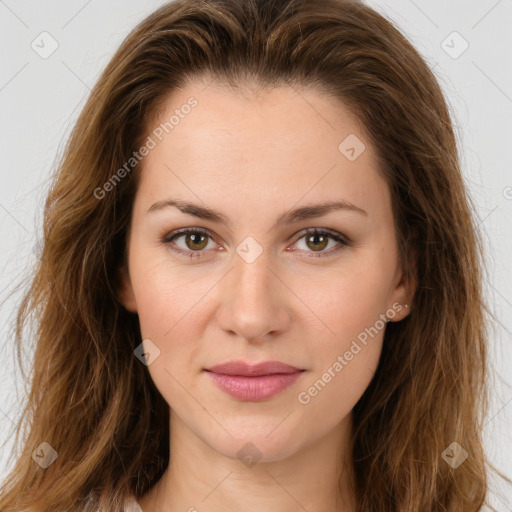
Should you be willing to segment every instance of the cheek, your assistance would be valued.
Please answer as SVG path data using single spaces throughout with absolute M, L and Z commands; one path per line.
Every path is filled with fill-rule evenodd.
M 310 286 L 308 293 L 304 287 L 305 302 L 322 322 L 320 329 L 312 324 L 318 322 L 317 317 L 311 317 L 310 326 L 303 326 L 311 333 L 309 351 L 315 354 L 315 365 L 310 379 L 305 382 L 297 399 L 313 416 L 317 414 L 324 415 L 325 410 L 333 407 L 332 421 L 333 425 L 347 415 L 368 386 L 378 366 L 386 324 L 385 319 L 388 282 L 383 280 L 383 272 L 377 271 L 378 267 L 366 268 L 365 272 L 352 271 L 341 272 L 318 281 L 319 286 L 313 290 Z
M 153 380 L 168 402 L 172 399 L 173 403 L 183 394 L 183 387 L 191 391 L 196 384 L 195 378 L 209 361 L 209 348 L 201 344 L 200 340 L 204 339 L 204 333 L 211 319 L 211 293 L 219 279 L 215 272 L 206 273 L 201 266 L 185 268 L 183 263 L 175 263 L 163 250 L 141 250 L 140 245 L 131 253 L 130 264 L 130 273 L 133 291 L 135 295 L 142 339 L 149 339 L 158 348 L 159 356 L 148 367 Z
M 317 338 L 311 342 L 310 350 L 315 354 L 315 364 L 309 377 L 299 391 L 297 401 L 303 408 L 304 414 L 311 418 L 322 418 L 323 430 L 333 428 L 349 414 L 370 383 L 377 369 L 382 349 L 383 339 L 387 323 L 379 317 L 379 308 L 374 304 L 368 302 L 366 310 L 361 310 L 361 305 L 356 306 L 348 300 L 344 308 L 338 311 L 334 307 L 330 311 L 324 310 L 325 318 L 335 332 L 335 336 L 330 333 L 322 339 Z M 315 435 L 316 421 L 311 426 L 310 435 Z
M 308 344 L 311 353 L 327 368 L 339 355 L 350 349 L 351 341 L 356 340 L 374 345 L 374 326 L 385 309 L 387 283 L 376 265 L 361 265 L 362 271 L 351 265 L 306 278 L 294 276 L 293 290 L 301 300 L 300 304 L 291 295 L 289 304 L 283 303 L 282 307 L 289 308 L 298 328 L 304 333 L 303 342 L 305 349 Z M 206 275 L 202 269 L 182 271 L 164 257 L 151 258 L 142 254 L 133 254 L 130 272 L 137 305 L 142 337 L 151 339 L 162 352 L 170 354 L 172 348 L 173 361 L 181 358 L 185 362 L 197 365 L 204 361 L 194 361 L 197 340 L 201 339 L 215 308 L 221 305 L 222 297 L 218 296 L 212 305 L 212 289 L 219 280 L 214 271 Z M 323 368 L 317 367 L 314 371 L 323 371 Z M 376 328 L 382 330 L 381 321 Z M 360 355 L 359 360 L 363 361 L 365 357 Z
M 149 251 L 147 255 L 134 253 L 131 263 L 130 272 L 133 290 L 136 300 L 142 335 L 146 337 L 162 340 L 169 337 L 175 338 L 175 332 L 183 328 L 186 323 L 189 329 L 195 325 L 190 323 L 189 318 L 196 315 L 196 310 L 201 308 L 201 300 L 208 288 L 207 279 L 196 280 L 193 275 L 178 268 L 166 259 L 165 254 L 156 256 Z
M 204 356 L 197 341 L 201 336 L 204 320 L 201 298 L 205 293 L 204 287 L 184 279 L 180 280 L 178 272 L 168 270 L 170 265 L 162 263 L 145 267 L 137 267 L 134 262 L 132 283 L 136 298 L 142 340 L 151 340 L 151 343 L 144 342 L 144 349 L 154 350 L 158 354 L 147 367 L 151 378 L 165 400 L 173 409 L 186 410 L 191 405 L 190 396 L 199 396 L 194 377 L 201 371 Z
M 333 351 L 327 359 L 323 369 L 311 376 L 297 396 L 298 407 L 302 409 L 302 417 L 313 419 L 313 421 L 304 421 L 303 426 L 308 430 L 304 433 L 306 437 L 315 437 L 320 435 L 317 418 L 322 418 L 321 432 L 325 432 L 333 429 L 348 416 L 369 385 L 377 368 L 382 346 L 382 332 L 365 346 L 358 342 L 359 348 L 350 343 L 344 347 L 345 351 Z M 347 357 L 347 351 L 352 354 L 349 361 Z
M 312 331 L 317 328 L 323 338 L 319 341 L 317 335 L 314 336 L 315 348 L 330 356 L 334 350 L 344 350 L 345 345 L 359 336 L 364 339 L 366 329 L 370 329 L 377 324 L 377 329 L 382 330 L 382 320 L 387 308 L 389 282 L 385 274 L 378 265 L 364 265 L 360 264 L 360 269 L 351 264 L 315 278 L 315 287 L 308 281 L 296 282 L 297 295 L 301 297 L 306 307 L 304 311 L 309 311 L 304 317 L 310 325 L 305 327 Z

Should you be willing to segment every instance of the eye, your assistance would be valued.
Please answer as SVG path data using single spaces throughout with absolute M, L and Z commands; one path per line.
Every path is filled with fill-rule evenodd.
M 178 231 L 173 232 L 164 237 L 162 241 L 165 245 L 170 245 L 172 250 L 190 257 L 199 257 L 201 252 L 206 248 L 211 249 L 216 247 L 218 245 L 213 242 L 213 247 L 208 247 L 208 239 L 213 239 L 208 231 L 198 228 L 185 228 Z M 184 246 L 176 243 L 178 239 L 183 239 Z
M 170 233 L 163 238 L 162 243 L 169 246 L 174 251 L 189 257 L 201 257 L 201 253 L 208 249 L 213 249 L 220 246 L 214 242 L 211 234 L 206 230 L 199 228 L 186 228 Z M 296 245 L 304 239 L 304 247 L 298 249 L 310 253 L 307 257 L 319 257 L 331 255 L 339 250 L 344 246 L 348 246 L 350 242 L 340 234 L 334 231 L 323 229 L 313 228 L 302 232 L 295 244 Z M 329 245 L 329 242 L 334 242 L 329 249 L 325 250 Z M 175 241 L 182 239 L 182 246 Z M 213 242 L 209 248 L 209 238 Z M 293 248 L 289 251 L 294 252 L 298 248 Z
M 349 241 L 340 234 L 331 230 L 312 228 L 302 233 L 296 244 L 304 240 L 303 249 L 299 247 L 299 249 L 318 254 L 312 254 L 308 257 L 321 257 L 330 255 L 333 253 L 337 252 L 344 246 L 349 246 Z M 338 242 L 331 245 L 328 250 L 323 250 L 328 247 L 330 242 Z M 291 251 L 295 251 L 297 249 L 291 249 Z

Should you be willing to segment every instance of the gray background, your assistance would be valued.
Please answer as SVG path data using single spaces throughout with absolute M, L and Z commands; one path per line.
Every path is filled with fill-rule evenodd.
M 41 223 L 41 212 L 50 174 L 54 168 L 72 126 L 98 76 L 130 29 L 163 2 L 159 1 L 112 0 L 103 3 L 97 0 L 45 1 L 0 0 L 0 268 L 0 302 L 5 300 L 0 311 L 1 344 L 0 443 L 5 440 L 9 429 L 18 417 L 25 384 L 15 366 L 13 346 L 10 340 L 13 316 L 19 293 L 7 298 L 14 285 L 27 278 L 35 258 L 37 236 Z M 491 334 L 492 403 L 484 431 L 487 452 L 492 462 L 511 478 L 512 474 L 512 345 L 512 277 L 511 262 L 512 180 L 510 146 L 512 142 L 512 69 L 509 62 L 512 45 L 512 2 L 508 0 L 457 1 L 425 0 L 372 0 L 367 3 L 396 22 L 412 43 L 420 50 L 437 76 L 450 104 L 459 140 L 464 175 L 476 204 L 487 247 L 486 293 L 498 320 Z M 512 492 L 493 478 L 489 501 L 500 511 L 512 510 Z M 0 480 L 7 472 L 7 456 L 12 444 L 10 439 L 0 453 Z M 50 55 L 44 54 L 57 44 L 58 48 Z

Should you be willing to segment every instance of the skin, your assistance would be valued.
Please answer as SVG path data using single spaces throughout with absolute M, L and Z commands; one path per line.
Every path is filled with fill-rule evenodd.
M 193 97 L 199 102 L 144 159 L 141 178 L 135 199 L 128 239 L 128 268 L 123 271 L 120 297 L 126 309 L 139 315 L 142 339 L 148 338 L 161 353 L 147 367 L 155 384 L 170 407 L 171 461 L 163 477 L 139 502 L 144 512 L 169 511 L 272 510 L 277 512 L 355 510 L 350 447 L 353 408 L 373 377 L 380 357 L 385 324 L 351 360 L 306 405 L 298 400 L 299 393 L 308 390 L 349 348 L 358 335 L 392 310 L 394 322 L 407 316 L 413 287 L 404 280 L 399 265 L 389 189 L 378 173 L 376 153 L 357 121 L 338 101 L 316 90 L 286 86 L 262 93 L 250 88 L 243 95 L 224 88 L 218 83 L 195 80 L 167 98 L 154 127 Z M 255 363 L 275 359 L 306 370 L 290 388 L 267 400 L 256 402 L 237 400 L 218 389 L 203 369 L 235 358 Z M 328 201 L 346 200 L 367 212 L 367 216 L 352 210 L 340 210 L 275 227 L 277 217 L 293 209 Z M 202 219 L 171 206 L 146 214 L 153 203 L 171 198 L 185 200 L 223 213 L 229 224 Z M 337 147 L 349 134 L 355 134 L 367 148 L 352 162 Z M 204 242 L 181 235 L 164 244 L 165 235 L 183 227 L 202 228 L 212 234 Z M 263 252 L 250 264 L 235 251 L 247 236 L 253 237 Z M 345 247 L 333 238 L 308 240 L 306 228 L 329 229 L 351 240 Z M 237 454 L 250 441 L 261 458 L 249 468 Z M 190 258 L 172 250 L 173 245 L 197 256 Z

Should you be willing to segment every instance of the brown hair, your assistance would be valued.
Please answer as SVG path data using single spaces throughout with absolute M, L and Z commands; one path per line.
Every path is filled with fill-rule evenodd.
M 134 357 L 134 349 L 142 342 L 137 316 L 125 310 L 117 298 L 118 272 L 124 261 L 127 229 L 141 165 L 137 165 L 99 198 L 96 192 L 123 166 L 146 138 L 153 118 L 167 95 L 193 77 L 210 76 L 235 88 L 251 82 L 263 89 L 281 85 L 313 87 L 343 102 L 355 114 L 378 153 L 380 172 L 390 187 L 400 258 L 406 276 L 418 283 L 410 314 L 403 321 L 387 323 L 382 354 L 375 377 L 354 409 L 354 464 L 358 510 L 365 512 L 430 511 L 479 511 L 486 494 L 486 469 L 480 434 L 487 403 L 486 374 L 487 307 L 482 297 L 482 245 L 462 177 L 450 115 L 438 83 L 425 61 L 392 23 L 362 3 L 345 0 L 179 0 L 163 6 L 137 26 L 124 41 L 95 86 L 73 130 L 45 205 L 44 244 L 41 260 L 17 315 L 16 340 L 20 348 L 26 324 L 34 322 L 38 330 L 29 398 L 16 428 L 16 444 L 23 428 L 22 451 L 0 493 L 1 511 L 105 510 L 121 511 L 128 496 L 143 496 L 163 474 L 169 459 L 169 407 L 153 384 L 146 367 Z M 32 453 L 43 441 L 55 448 L 59 457 L 45 470 L 33 461 Z M 470 456 L 455 470 L 440 455 L 454 441 Z

